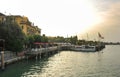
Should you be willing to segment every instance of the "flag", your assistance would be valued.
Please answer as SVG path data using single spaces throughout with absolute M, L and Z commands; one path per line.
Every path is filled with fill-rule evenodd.
M 104 39 L 104 38 L 98 31 L 98 34 L 99 38 Z

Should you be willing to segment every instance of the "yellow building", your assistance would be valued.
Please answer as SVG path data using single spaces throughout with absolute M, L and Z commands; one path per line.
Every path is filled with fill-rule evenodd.
M 35 26 L 29 21 L 27 17 L 23 16 L 13 16 L 14 23 L 15 21 L 21 28 L 26 35 L 40 35 L 41 33 L 41 29 L 36 26 Z
M 12 23 L 17 23 L 25 34 L 28 35 L 41 35 L 41 29 L 36 26 L 33 26 L 35 25 L 31 23 L 28 18 L 24 16 L 14 15 L 5 16 L 4 14 L 0 13 L 0 22 L 5 22 L 8 17 L 9 19 Z
M 0 23 L 4 22 L 6 20 L 6 16 L 4 14 L 0 13 Z

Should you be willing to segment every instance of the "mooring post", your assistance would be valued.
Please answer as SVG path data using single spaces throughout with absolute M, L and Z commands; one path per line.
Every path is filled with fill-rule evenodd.
M 41 54 L 40 52 L 39 57 L 41 60 Z
M 1 53 L 1 67 L 3 71 L 5 69 L 4 58 L 4 52 L 5 44 L 5 40 L 4 39 L 0 39 L 0 47 L 2 48 Z
M 38 55 L 36 53 L 36 60 L 38 60 Z
M 4 51 L 1 51 L 1 67 L 3 71 L 5 69 L 4 62 Z

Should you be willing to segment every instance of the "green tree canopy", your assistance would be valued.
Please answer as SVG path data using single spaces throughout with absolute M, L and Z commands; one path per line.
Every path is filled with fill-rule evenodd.
M 24 43 L 25 34 L 23 33 L 21 29 L 18 25 L 18 24 L 14 22 L 14 23 L 10 21 L 7 21 L 3 23 L 0 23 L 0 38 L 5 40 L 5 49 L 8 50 L 15 52 L 17 52 L 22 51 Z
M 42 43 L 48 42 L 48 38 L 44 35 L 43 36 L 37 35 L 29 35 L 31 36 L 27 36 L 25 41 L 25 45 L 26 44 L 28 48 L 30 48 L 34 47 L 34 43 L 37 42 L 44 42 Z

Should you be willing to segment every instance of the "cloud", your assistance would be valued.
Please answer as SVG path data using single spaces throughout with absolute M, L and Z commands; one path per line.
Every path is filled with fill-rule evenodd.
M 119 37 L 120 29 L 120 2 L 118 3 L 110 4 L 109 7 L 110 8 L 105 10 L 107 11 L 104 11 L 103 10 L 102 15 L 104 18 L 103 22 L 95 26 L 93 29 L 89 30 L 91 33 L 91 35 L 96 33 L 97 34 L 99 32 L 101 32 L 105 38 L 105 41 L 111 41 L 115 42 L 119 41 L 120 43 L 120 35 Z
M 116 3 L 112 5 L 111 5 L 109 10 L 108 11 L 104 13 L 104 22 L 99 25 L 101 25 L 107 29 L 114 30 L 115 32 L 117 28 L 118 29 L 120 30 L 120 3 Z

